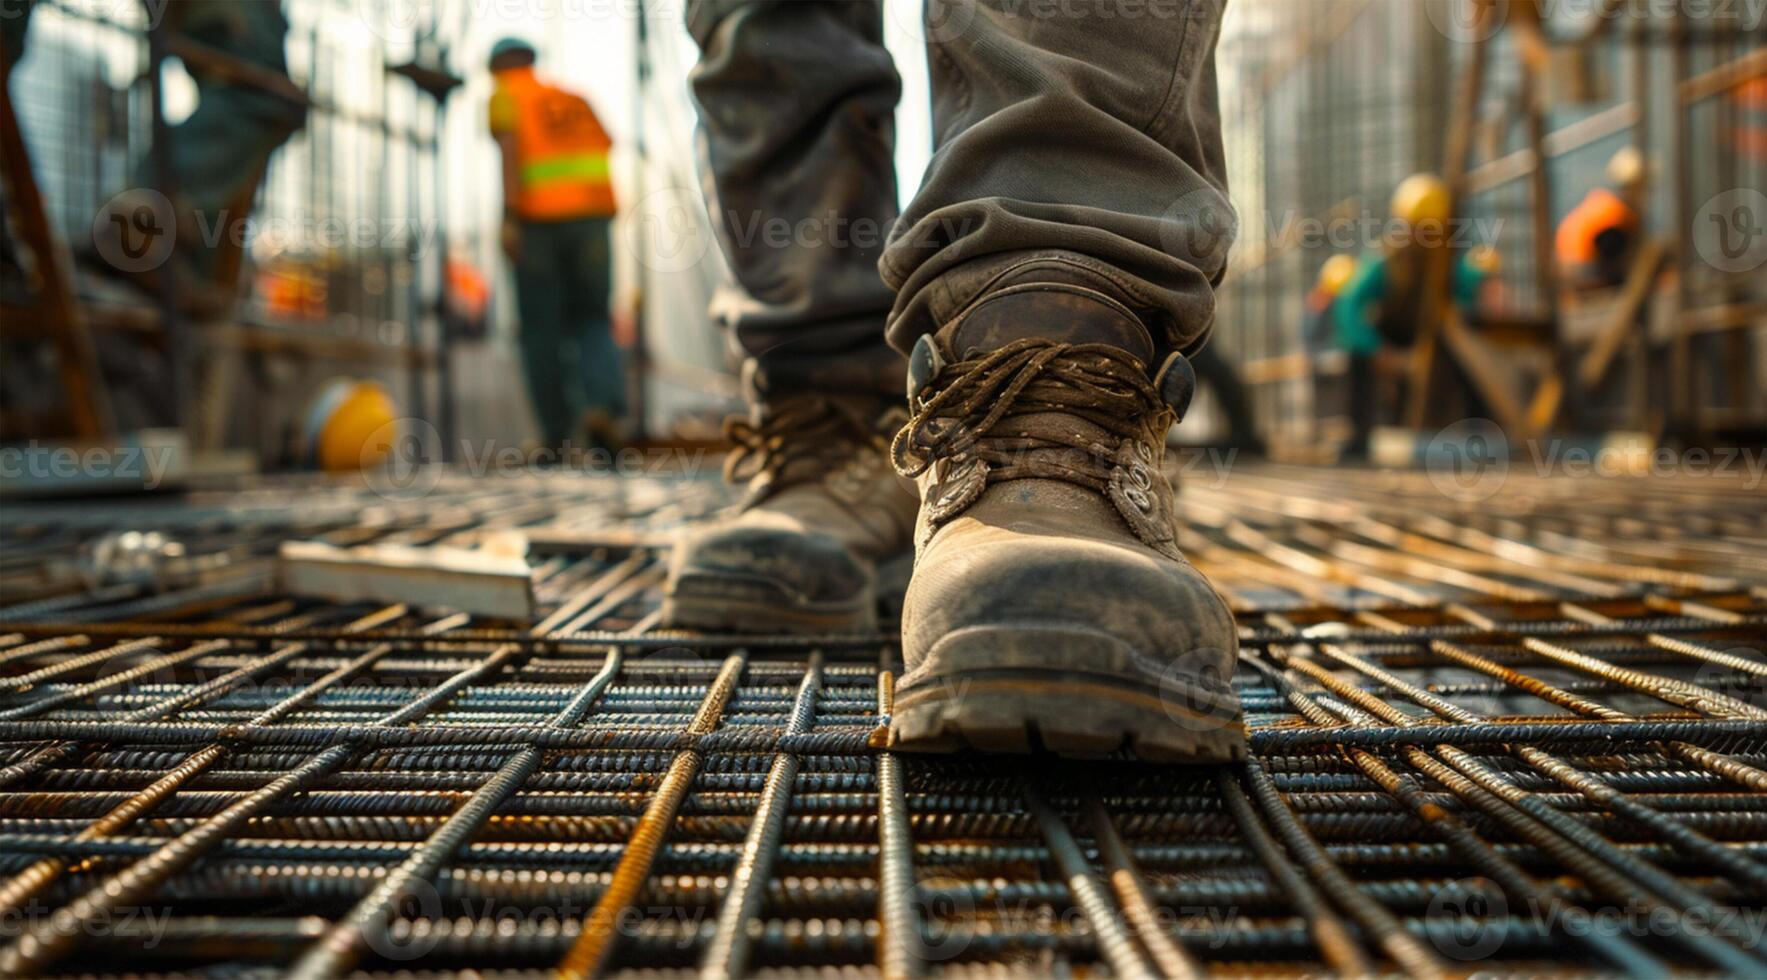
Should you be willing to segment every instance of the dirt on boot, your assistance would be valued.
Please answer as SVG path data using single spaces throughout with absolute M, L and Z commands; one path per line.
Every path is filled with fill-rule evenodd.
M 913 418 L 891 447 L 899 471 L 920 481 L 923 501 L 916 529 L 916 561 L 903 612 L 904 675 L 895 688 L 893 744 L 904 750 L 1052 751 L 1074 755 L 1102 755 L 1126 748 L 1150 762 L 1212 762 L 1244 757 L 1246 734 L 1230 680 L 1237 652 L 1236 625 L 1224 600 L 1177 549 L 1173 491 L 1160 472 L 1165 433 L 1188 400 L 1195 381 L 1182 355 L 1170 354 L 1150 373 L 1155 347 L 1138 317 L 1119 300 L 1086 282 L 1064 277 L 1011 284 L 917 347 L 909 365 Z M 1060 328 L 1035 334 L 1055 317 Z
M 742 501 L 729 518 L 689 532 L 675 547 L 665 591 L 663 622 L 666 627 L 721 631 L 855 632 L 876 630 L 879 583 L 906 569 L 917 503 L 912 484 L 895 473 L 887 458 L 888 440 L 906 418 L 901 409 L 878 399 L 817 394 L 798 394 L 777 399 L 726 425 L 726 435 L 736 445 L 725 464 L 725 479 L 748 485 Z

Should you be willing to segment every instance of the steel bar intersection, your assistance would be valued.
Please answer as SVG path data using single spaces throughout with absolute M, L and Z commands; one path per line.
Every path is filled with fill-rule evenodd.
M 6 506 L 0 532 L 0 975 L 163 973 L 555 973 L 579 977 L 648 970 L 716 977 L 803 970 L 902 976 L 976 972 L 1190 976 L 1226 972 L 1449 975 L 1484 970 L 1638 975 L 1767 974 L 1767 495 L 1737 477 L 1507 478 L 1496 493 L 1433 475 L 1239 466 L 1221 482 L 1184 477 L 1182 545 L 1236 606 L 1252 760 L 1238 767 L 1158 768 L 1122 759 L 925 758 L 889 752 L 886 733 L 898 653 L 887 637 L 692 636 L 654 628 L 666 555 L 646 542 L 725 503 L 708 482 L 551 476 L 369 490 L 275 482 L 174 504 Z M 282 540 L 464 546 L 524 527 L 565 530 L 579 545 L 530 555 L 542 620 L 530 625 L 398 605 L 325 603 L 277 593 L 268 565 Z

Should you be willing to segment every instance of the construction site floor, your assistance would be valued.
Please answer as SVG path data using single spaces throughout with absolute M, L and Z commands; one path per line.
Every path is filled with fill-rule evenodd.
M 732 499 L 712 480 L 555 474 L 489 480 L 427 474 L 397 486 L 269 479 L 163 498 L 0 504 L 0 975 L 125 974 L 746 973 L 1117 975 L 1530 972 L 1761 975 L 1767 960 L 1767 496 L 1742 475 L 1461 479 L 1452 471 L 1375 472 L 1243 464 L 1182 475 L 1183 547 L 1235 606 L 1251 760 L 1228 767 L 1156 767 L 1130 761 L 897 755 L 885 737 L 899 655 L 892 636 L 674 635 L 655 629 L 670 533 Z M 537 614 L 525 623 L 412 604 L 323 602 L 278 591 L 274 559 L 283 541 L 494 548 L 526 531 Z

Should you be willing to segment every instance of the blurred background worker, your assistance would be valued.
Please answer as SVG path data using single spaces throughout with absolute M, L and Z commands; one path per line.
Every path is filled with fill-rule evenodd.
M 309 101 L 289 77 L 284 45 L 290 25 L 276 0 L 242 3 L 237 0 L 185 0 L 163 6 L 163 28 L 195 86 L 196 108 L 169 132 L 166 175 L 157 173 L 151 155 L 138 160 L 128 187 L 107 205 L 111 215 L 147 236 L 158 234 L 169 221 L 178 231 L 171 259 L 179 305 L 192 315 L 213 316 L 229 308 L 237 294 L 244 257 L 243 236 L 238 233 L 248 218 L 272 154 L 304 125 Z M 15 1 L 0 7 L 0 41 L 9 67 L 22 57 L 33 3 Z M 123 276 L 150 290 L 159 290 L 163 280 L 157 269 L 121 268 L 83 246 L 78 249 L 89 268 Z M 162 214 L 164 200 L 153 189 L 169 191 L 175 214 Z
M 1384 387 L 1380 375 L 1397 373 L 1378 371 L 1376 360 L 1384 344 L 1401 351 L 1411 348 L 1425 311 L 1431 263 L 1451 250 L 1448 300 L 1467 322 L 1475 321 L 1483 287 L 1497 271 L 1498 257 L 1489 247 L 1463 249 L 1453 246 L 1450 224 L 1452 201 L 1447 186 L 1437 175 L 1424 173 L 1410 176 L 1395 190 L 1389 210 L 1394 221 L 1383 245 L 1383 254 L 1363 261 L 1332 306 L 1338 344 L 1350 357 L 1351 413 L 1354 433 L 1345 455 L 1365 456 L 1369 434 L 1379 415 L 1379 389 Z M 1469 384 L 1461 385 L 1473 401 L 1477 415 L 1478 392 Z
M 1249 396 L 1236 368 L 1221 352 L 1218 345 L 1207 345 L 1189 358 L 1200 387 L 1212 392 L 1228 424 L 1225 447 L 1254 455 L 1265 455 L 1268 448 L 1258 432 Z
M 1629 273 L 1642 233 L 1642 214 L 1646 184 L 1646 169 L 1643 157 L 1635 147 L 1625 147 L 1610 160 L 1606 171 L 1607 185 L 1592 189 L 1558 226 L 1555 249 L 1562 276 L 1572 289 L 1589 290 L 1614 288 L 1622 284 Z
M 534 411 L 546 446 L 557 448 L 583 430 L 592 444 L 607 446 L 618 440 L 618 421 L 624 404 L 622 359 L 610 327 L 611 262 L 610 225 L 617 208 L 609 171 L 610 138 L 586 99 L 540 80 L 535 73 L 536 50 L 525 41 L 505 38 L 494 45 L 489 63 L 496 85 L 489 104 L 489 125 L 501 152 L 504 199 L 502 246 L 514 266 L 522 358 Z
M 1317 354 L 1333 348 L 1336 331 L 1334 317 L 1337 300 L 1356 273 L 1358 264 L 1355 258 L 1344 253 L 1331 257 L 1324 263 L 1314 284 L 1304 299 L 1303 335 L 1308 354 Z
M 1335 404 L 1341 405 L 1343 415 L 1353 415 L 1357 388 L 1346 375 L 1344 381 L 1335 385 L 1327 381 L 1320 360 L 1321 355 L 1337 350 L 1335 315 L 1336 304 L 1344 289 L 1357 272 L 1357 260 L 1347 253 L 1330 256 L 1323 264 L 1315 281 L 1304 298 L 1301 326 L 1303 345 L 1311 381 L 1316 392 L 1330 390 L 1335 393 Z

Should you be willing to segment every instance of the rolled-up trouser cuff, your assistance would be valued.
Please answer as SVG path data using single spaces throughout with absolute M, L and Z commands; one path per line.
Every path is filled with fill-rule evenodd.
M 878 268 L 897 294 L 887 332 L 892 345 L 903 351 L 973 301 L 1001 271 L 1040 253 L 1064 253 L 1108 273 L 1140 307 L 1155 341 L 1186 352 L 1201 346 L 1213 321 L 1213 286 L 1220 281 L 1238 224 L 1226 194 L 1213 57 L 1224 4 L 1219 0 L 1083 0 L 1051 7 L 996 0 L 957 4 L 928 0 L 946 16 L 927 28 L 937 148 L 918 193 L 893 232 Z

